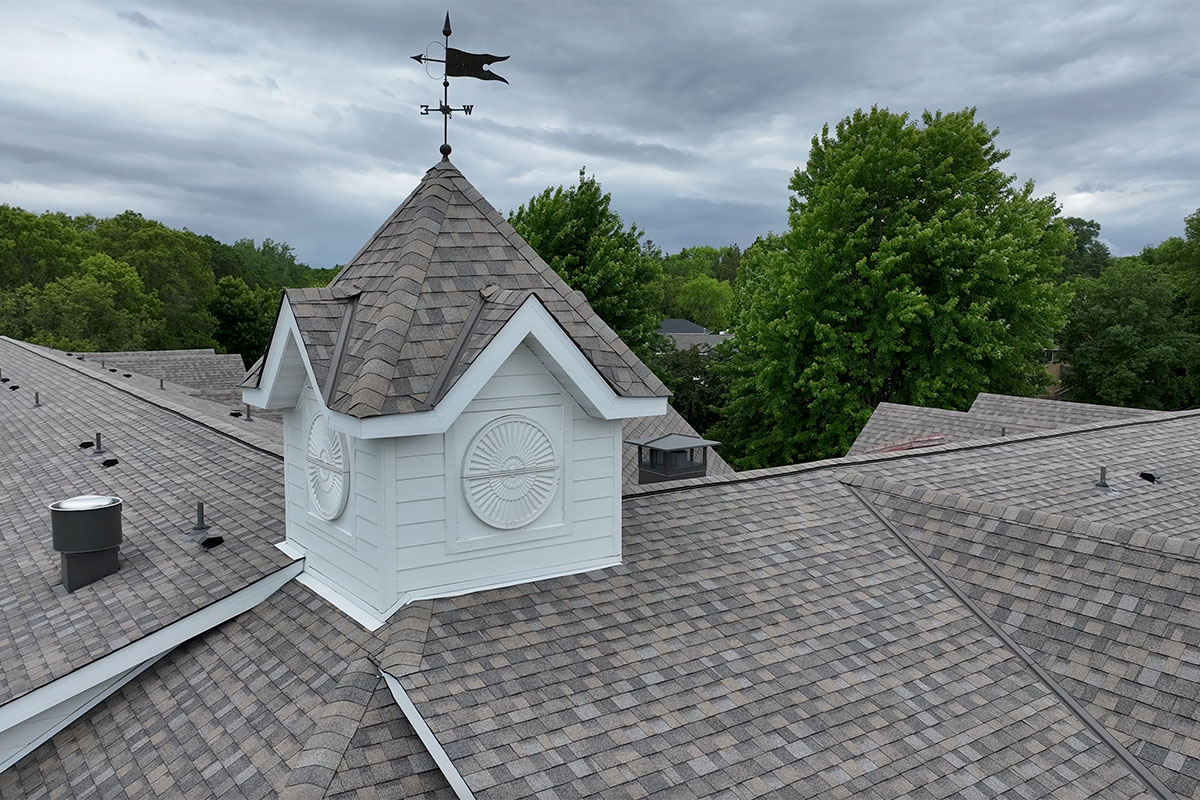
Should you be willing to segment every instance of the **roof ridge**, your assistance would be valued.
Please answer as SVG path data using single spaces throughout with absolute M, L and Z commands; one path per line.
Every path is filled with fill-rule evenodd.
M 378 670 L 367 657 L 360 657 L 348 664 L 305 742 L 303 747 L 290 759 L 288 776 L 279 796 L 283 800 L 300 800 L 314 796 L 324 797 L 366 712 L 369 703 L 380 681 Z
M 414 237 L 403 249 L 400 258 L 410 263 L 398 263 L 387 281 L 388 287 L 384 295 L 391 298 L 395 286 L 406 281 L 416 285 L 409 293 L 413 302 L 390 302 L 378 315 L 368 320 L 373 333 L 370 337 L 350 336 L 350 342 L 359 341 L 364 344 L 354 354 L 364 363 L 378 361 L 386 367 L 375 373 L 359 370 L 352 376 L 339 375 L 327 394 L 330 408 L 334 408 L 342 398 L 353 395 L 353 387 L 363 381 L 386 376 L 385 383 L 389 386 L 399 376 L 400 362 L 395 356 L 395 341 L 404 342 L 421 297 L 429 280 L 430 266 L 434 250 L 431 244 L 417 241 Z M 429 221 L 431 227 L 423 227 L 435 240 L 445 226 L 447 210 L 455 188 L 454 176 L 460 174 L 448 160 L 429 169 L 417 186 L 330 284 L 330 289 L 351 267 L 362 266 L 359 262 L 386 230 L 399 221 L 399 217 L 424 194 L 427 204 L 437 208 L 438 213 L 432 217 L 423 214 L 422 219 Z M 432 188 L 449 183 L 447 197 L 443 198 Z M 428 406 L 422 399 L 411 397 L 418 407 Z M 344 389 L 338 386 L 348 381 Z
M 234 440 L 246 447 L 277 458 L 283 459 L 282 442 L 276 442 L 273 438 L 265 436 L 249 436 L 260 432 L 241 427 L 236 423 L 228 422 L 222 417 L 208 414 L 187 404 L 174 401 L 170 396 L 155 394 L 134 384 L 119 382 L 103 372 L 96 372 L 79 364 L 51 349 L 38 347 L 7 336 L 0 336 L 0 340 L 17 346 L 35 355 L 90 378 L 157 408 L 182 417 L 195 424 Z M 83 362 L 90 365 L 98 362 Z M 204 398 L 192 398 L 199 401 Z
M 833 467 L 917 458 L 942 453 L 982 449 L 1031 440 L 1057 438 L 1106 429 L 1161 423 L 1200 416 L 1200 408 L 1169 412 L 1150 412 L 1140 417 L 1079 424 L 1061 428 L 1043 429 L 1001 437 L 960 441 L 916 449 L 887 453 L 867 453 L 840 456 L 814 461 L 739 471 L 729 474 L 627 487 L 624 491 L 625 497 L 657 494 L 694 488 L 710 484 L 727 484 L 758 481 L 779 477 L 803 474 Z
M 1015 504 L 981 500 L 949 491 L 927 488 L 885 476 L 869 475 L 851 471 L 836 477 L 844 485 L 864 489 L 926 505 L 1017 524 L 1069 536 L 1099 541 L 1110 545 L 1200 562 L 1200 541 L 1190 541 L 1169 535 L 1086 518 L 1032 509 Z

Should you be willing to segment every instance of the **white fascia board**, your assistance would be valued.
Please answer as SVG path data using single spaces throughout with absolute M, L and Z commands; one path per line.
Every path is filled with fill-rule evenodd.
M 666 414 L 667 402 L 666 397 L 646 397 L 630 398 L 617 395 L 587 358 L 535 296 L 530 296 L 514 314 L 433 410 L 360 419 L 335 412 L 330 415 L 330 427 L 361 439 L 385 438 L 444 433 L 526 337 L 533 337 L 559 367 L 568 380 L 567 389 L 590 415 L 609 420 Z
M 0 706 L 0 731 L 4 731 L 47 711 L 64 702 L 85 693 L 115 677 L 166 653 L 180 644 L 217 626 L 234 617 L 259 605 L 302 571 L 305 562 L 297 561 L 216 602 L 194 612 L 176 622 L 166 626 L 37 689 Z
M 273 390 L 281 369 L 283 360 L 287 352 L 289 341 L 294 345 L 298 352 L 310 383 L 314 388 L 318 385 L 296 319 L 285 294 L 281 306 L 268 348 L 267 357 L 262 369 L 258 388 L 242 388 L 243 402 L 259 408 L 292 408 L 295 402 L 282 402 L 274 395 Z
M 402 712 L 413 728 L 451 787 L 459 800 L 475 800 L 474 796 L 454 764 L 397 679 L 381 669 L 380 674 L 384 679 Z

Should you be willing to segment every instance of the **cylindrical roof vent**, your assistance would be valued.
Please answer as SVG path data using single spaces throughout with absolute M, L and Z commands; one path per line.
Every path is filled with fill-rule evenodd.
M 71 592 L 114 573 L 119 569 L 118 550 L 122 540 L 121 510 L 122 500 L 116 497 L 99 495 L 84 495 L 50 503 L 53 548 L 61 554 L 62 582 L 67 591 Z

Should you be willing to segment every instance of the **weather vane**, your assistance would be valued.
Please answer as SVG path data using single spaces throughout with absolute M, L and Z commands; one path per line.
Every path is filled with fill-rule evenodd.
M 448 142 L 448 122 L 453 112 L 460 111 L 468 117 L 472 113 L 474 105 L 465 104 L 457 108 L 450 107 L 448 100 L 449 77 L 469 77 L 485 80 L 497 80 L 508 83 L 506 79 L 499 75 L 490 71 L 487 66 L 493 63 L 507 60 L 510 56 L 497 56 L 489 54 L 474 54 L 449 47 L 448 40 L 452 32 L 448 11 L 442 32 L 445 39 L 445 44 L 432 42 L 423 54 L 411 56 L 413 60 L 423 64 L 430 62 L 441 63 L 445 66 L 442 77 L 443 99 L 436 110 L 443 115 L 443 143 L 439 149 L 443 157 L 448 157 L 452 149 Z M 442 46 L 445 58 L 433 58 L 429 56 L 429 47 Z M 426 103 L 420 106 L 422 115 L 429 115 L 432 107 Z

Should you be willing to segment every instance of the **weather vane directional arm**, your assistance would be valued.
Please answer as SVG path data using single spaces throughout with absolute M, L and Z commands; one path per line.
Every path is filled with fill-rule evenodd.
M 445 59 L 429 57 L 427 48 L 426 53 L 410 56 L 413 60 L 423 64 L 430 62 L 444 64 L 442 80 L 443 90 L 443 98 L 435 110 L 443 115 L 443 142 L 439 152 L 447 158 L 452 150 L 448 142 L 448 122 L 453 112 L 458 111 L 469 117 L 475 107 L 468 103 L 456 108 L 450 106 L 448 101 L 449 77 L 468 77 L 484 80 L 497 80 L 508 83 L 505 78 L 489 70 L 488 66 L 493 63 L 507 60 L 510 56 L 497 56 L 489 54 L 475 54 L 449 47 L 448 39 L 452 32 L 448 11 L 442 32 L 445 39 L 443 47 Z M 430 115 L 432 107 L 426 103 L 420 106 L 422 115 Z

